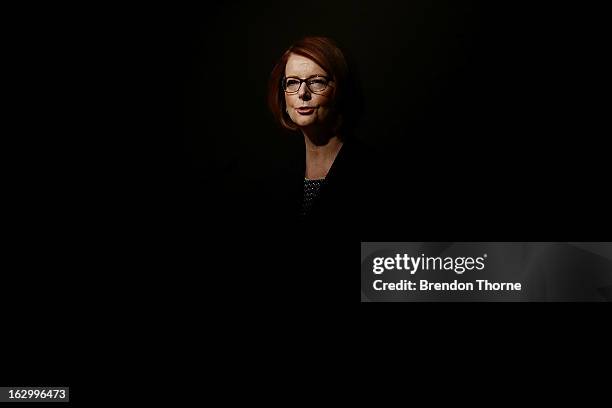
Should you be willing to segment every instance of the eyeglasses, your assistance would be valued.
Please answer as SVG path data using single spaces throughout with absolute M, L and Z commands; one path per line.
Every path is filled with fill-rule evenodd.
M 282 84 L 284 91 L 288 94 L 294 94 L 298 92 L 300 88 L 302 83 L 305 82 L 309 90 L 313 93 L 317 94 L 323 92 L 332 81 L 325 76 L 315 75 L 305 79 L 301 79 L 297 77 L 291 77 L 283 78 Z

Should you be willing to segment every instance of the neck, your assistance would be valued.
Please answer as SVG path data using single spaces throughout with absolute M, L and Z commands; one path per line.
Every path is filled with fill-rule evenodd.
M 314 134 L 312 132 L 308 133 L 303 129 L 306 151 L 306 172 L 305 177 L 311 179 L 317 179 L 326 177 L 339 151 L 343 144 L 338 135 L 333 135 L 329 132 L 326 136 L 322 133 Z

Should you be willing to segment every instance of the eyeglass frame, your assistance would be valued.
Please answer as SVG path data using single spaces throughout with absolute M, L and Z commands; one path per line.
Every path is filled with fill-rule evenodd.
M 284 92 L 291 95 L 299 93 L 302 83 L 306 83 L 306 87 L 307 87 L 309 91 L 315 94 L 320 94 L 326 90 L 329 86 L 329 82 L 334 82 L 333 78 L 323 75 L 313 75 L 303 79 L 293 76 L 285 77 L 284 75 L 281 79 L 281 86 Z M 327 82 L 326 86 L 323 90 L 314 92 L 310 87 L 307 81 L 318 77 L 324 78 Z M 298 89 L 294 92 L 288 92 L 286 89 L 286 81 L 288 78 L 299 80 L 300 82 Z

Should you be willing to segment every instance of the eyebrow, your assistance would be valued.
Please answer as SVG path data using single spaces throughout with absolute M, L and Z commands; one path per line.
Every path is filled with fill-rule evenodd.
M 311 75 L 307 77 L 303 78 L 300 77 L 295 75 L 286 75 L 285 78 L 295 78 L 303 80 L 315 77 L 323 77 L 328 78 L 328 76 L 324 74 L 314 74 L 316 75 Z

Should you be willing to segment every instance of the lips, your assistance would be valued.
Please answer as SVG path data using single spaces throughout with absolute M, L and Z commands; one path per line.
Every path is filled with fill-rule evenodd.
M 314 112 L 315 108 L 313 107 L 302 107 L 300 108 L 296 108 L 296 111 L 301 114 L 304 115 L 312 114 Z

